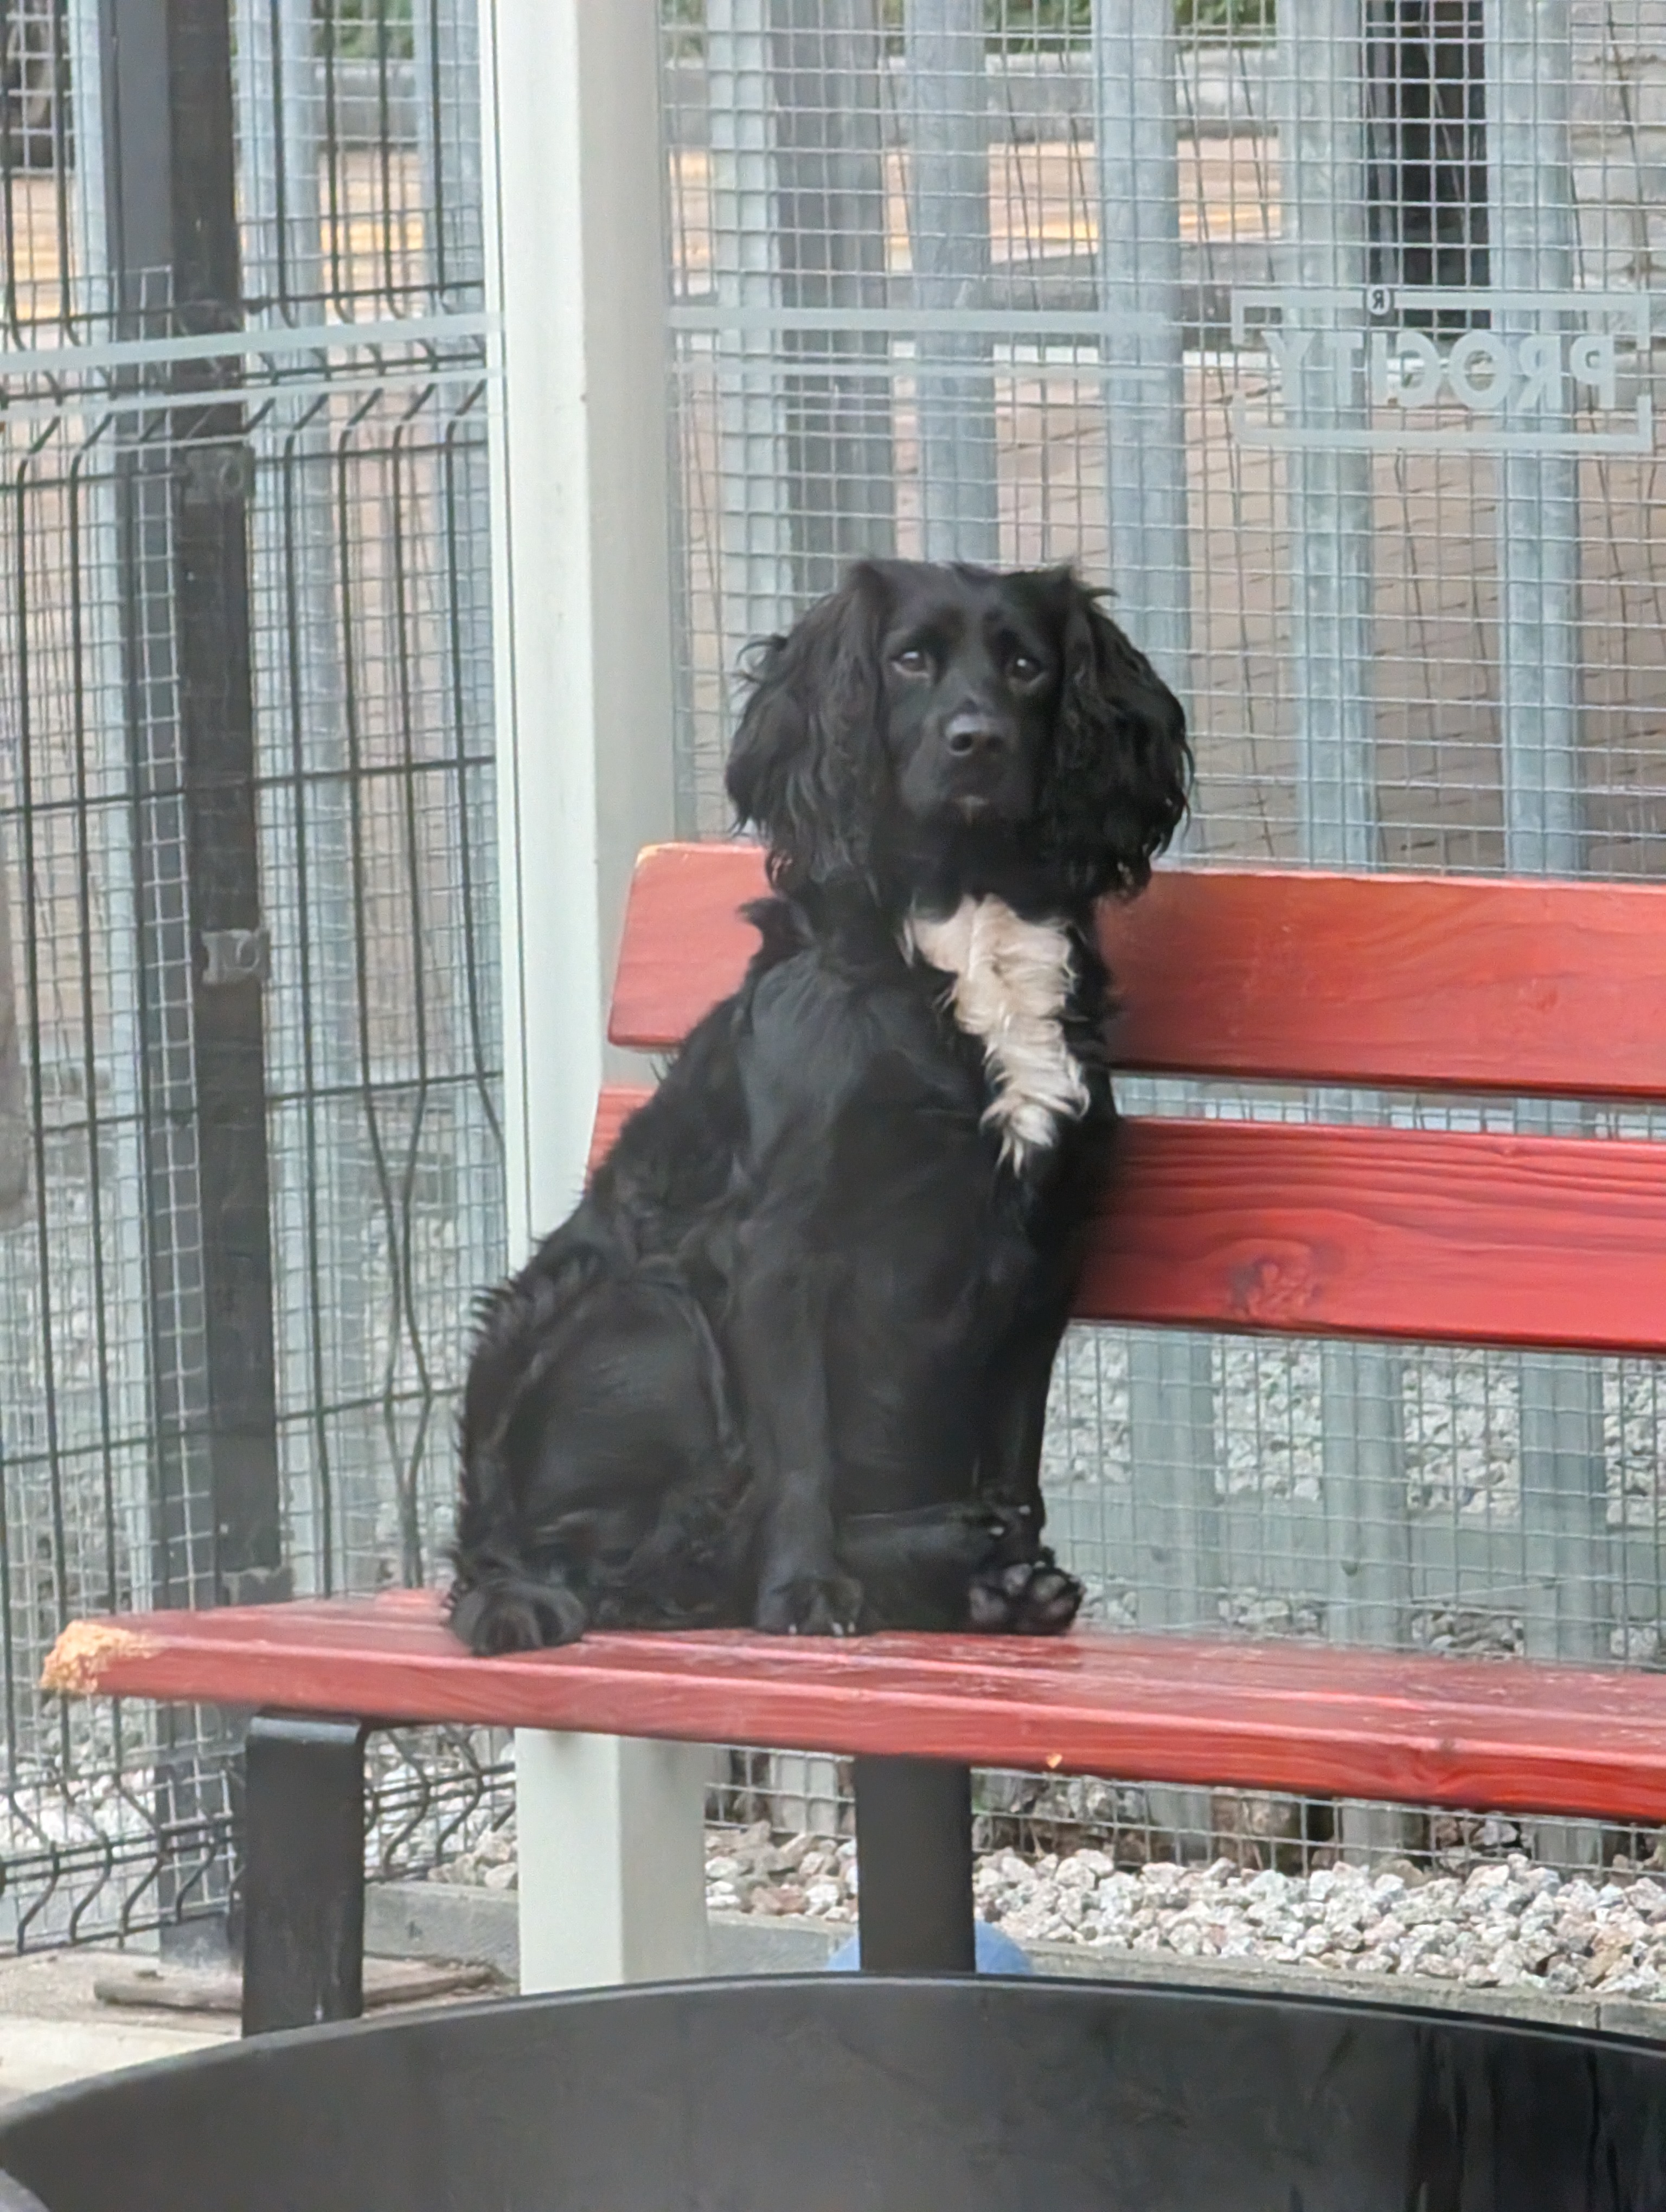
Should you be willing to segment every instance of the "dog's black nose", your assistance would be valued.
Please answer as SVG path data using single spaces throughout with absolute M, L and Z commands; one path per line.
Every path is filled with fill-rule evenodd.
M 962 710 L 950 718 L 944 729 L 947 750 L 955 757 L 966 758 L 982 752 L 1004 749 L 1008 742 L 1006 732 L 983 713 L 972 709 Z

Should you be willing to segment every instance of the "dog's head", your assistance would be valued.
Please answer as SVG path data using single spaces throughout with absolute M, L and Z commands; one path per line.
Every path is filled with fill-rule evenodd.
M 961 566 L 877 561 L 860 563 L 787 635 L 764 645 L 728 766 L 727 789 L 741 820 L 756 823 L 769 842 L 771 877 L 787 890 L 855 876 L 882 890 L 913 854 L 1011 856 L 1071 902 L 1140 889 L 1183 816 L 1191 761 L 1180 703 L 1069 569 L 1001 574 Z

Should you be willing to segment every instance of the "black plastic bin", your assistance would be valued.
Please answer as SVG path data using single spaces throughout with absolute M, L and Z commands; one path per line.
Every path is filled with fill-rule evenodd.
M 271 2038 L 142 2069 L 0 2112 L 0 2165 L 52 2212 L 1666 2212 L 1666 2051 L 1645 2044 L 1388 2008 L 1041 1981 L 930 1981 L 832 1977 L 708 1984 L 488 2004 Z

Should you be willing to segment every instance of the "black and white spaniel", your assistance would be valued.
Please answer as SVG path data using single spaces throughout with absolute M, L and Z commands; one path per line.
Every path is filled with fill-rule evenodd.
M 1137 891 L 1184 813 L 1190 758 L 1177 700 L 1073 575 L 871 561 L 762 653 L 727 770 L 736 812 L 766 838 L 774 896 L 748 910 L 762 940 L 741 988 L 694 1029 L 652 1100 L 631 1118 L 574 1213 L 483 1305 L 462 1411 L 462 1484 L 451 1616 L 458 1635 L 481 1654 L 571 1641 L 587 1627 L 740 1626 L 817 1635 L 899 1626 L 1054 1633 L 1070 1625 L 1082 1593 L 1044 1547 L 1038 1468 L 1048 1382 L 1114 1127 L 1104 1042 L 1110 984 L 1095 945 L 1094 902 Z

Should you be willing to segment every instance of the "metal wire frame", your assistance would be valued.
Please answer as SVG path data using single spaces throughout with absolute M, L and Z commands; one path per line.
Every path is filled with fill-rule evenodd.
M 1339 1806 L 1334 1800 L 1225 1790 L 1177 1791 L 1132 1780 L 1064 1778 L 1003 1770 L 978 1770 L 973 1783 L 974 1844 L 978 1852 L 1012 1851 L 1031 1858 L 1092 1847 L 1128 1869 L 1177 1858 L 1197 1865 L 1224 1858 L 1243 1868 L 1304 1875 L 1345 1859 L 1371 1864 L 1405 1862 L 1428 1871 L 1457 1875 L 1531 1848 L 1538 1860 L 1572 1870 L 1596 1865 L 1628 1869 L 1666 1864 L 1660 1831 L 1585 1822 L 1535 1822 L 1517 1813 L 1386 1805 Z M 709 1827 L 767 1830 L 777 1842 L 804 1835 L 844 1839 L 856 1833 L 850 1763 L 800 1753 L 764 1753 L 736 1750 L 707 1797 Z

